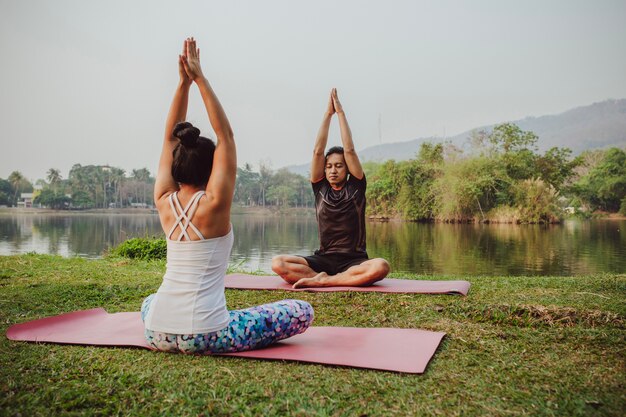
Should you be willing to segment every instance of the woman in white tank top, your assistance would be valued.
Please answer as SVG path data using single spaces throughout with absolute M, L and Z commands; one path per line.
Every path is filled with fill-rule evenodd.
M 299 300 L 286 300 L 242 310 L 227 311 L 224 293 L 224 279 L 233 242 L 233 233 L 230 221 L 230 211 L 236 176 L 236 150 L 233 133 L 223 108 L 202 72 L 195 40 L 190 37 L 184 41 L 183 53 L 179 57 L 179 70 L 180 80 L 167 118 L 165 136 L 155 186 L 155 202 L 163 229 L 167 238 L 167 266 L 163 281 L 157 292 L 144 299 L 141 311 L 145 326 L 145 337 L 152 347 L 159 350 L 189 353 L 219 353 L 240 351 L 259 348 L 305 331 L 313 320 L 313 310 L 310 304 Z M 210 140 L 200 136 L 200 131 L 185 121 L 190 87 L 194 83 L 198 86 L 212 126 L 217 136 L 217 146 Z

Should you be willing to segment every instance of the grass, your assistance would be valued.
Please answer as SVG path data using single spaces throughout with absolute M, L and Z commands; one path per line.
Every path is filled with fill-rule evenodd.
M 251 416 L 294 415 L 298 416 L 513 415 L 553 416 L 622 415 L 626 406 L 626 275 L 606 275 L 571 277 L 469 277 L 472 287 L 468 297 L 369 293 L 297 293 L 297 297 L 313 303 L 316 313 L 315 325 L 418 328 L 448 333 L 423 376 L 288 362 L 168 354 L 127 348 L 103 348 L 15 342 L 0 337 L 0 415 L 128 415 Z M 0 256 L 0 330 L 3 334 L 11 324 L 80 309 L 103 307 L 110 312 L 137 311 L 143 298 L 158 289 L 164 269 L 163 261 L 63 258 L 45 255 Z M 286 292 L 227 290 L 228 308 L 239 308 L 295 296 Z

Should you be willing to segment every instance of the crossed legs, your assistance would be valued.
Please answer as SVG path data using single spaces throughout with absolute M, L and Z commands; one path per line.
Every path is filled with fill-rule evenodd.
M 335 275 L 330 275 L 325 272 L 317 272 L 310 268 L 306 260 L 302 257 L 289 255 L 278 255 L 272 259 L 272 270 L 295 288 L 312 287 L 349 286 L 368 286 L 384 278 L 390 271 L 389 263 L 385 260 L 381 258 L 370 259 L 365 261 L 358 265 L 351 266 L 346 270 Z
M 313 320 L 314 314 L 312 306 L 305 301 L 288 299 L 252 307 L 246 309 L 229 311 L 230 321 L 225 329 L 208 333 L 186 334 L 172 334 L 145 329 L 145 337 L 150 346 L 156 350 L 194 354 L 226 353 L 243 351 L 261 348 L 284 339 L 304 332 L 310 325 Z M 141 313 L 142 322 L 146 318 L 155 294 L 151 294 L 142 303 Z

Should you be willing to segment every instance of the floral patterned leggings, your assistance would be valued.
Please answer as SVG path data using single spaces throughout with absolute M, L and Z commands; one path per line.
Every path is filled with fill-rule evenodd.
M 161 351 L 195 354 L 227 353 L 250 350 L 264 347 L 276 342 L 304 332 L 310 325 L 314 317 L 313 307 L 308 303 L 300 300 L 289 299 L 240 310 L 229 311 L 230 321 L 225 329 L 208 333 L 190 334 L 174 334 L 158 332 L 146 329 L 145 337 L 150 346 Z M 154 293 L 144 300 L 141 309 L 141 318 L 145 321 Z

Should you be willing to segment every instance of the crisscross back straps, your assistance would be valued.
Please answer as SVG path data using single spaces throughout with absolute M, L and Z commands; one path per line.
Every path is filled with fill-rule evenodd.
M 177 196 L 177 192 L 170 194 L 169 201 L 171 208 L 175 216 L 175 221 L 166 238 L 170 239 L 177 227 L 180 227 L 181 232 L 177 239 L 178 241 L 182 241 L 183 237 L 190 241 L 191 239 L 186 228 L 191 227 L 194 232 L 201 240 L 205 240 L 205 238 L 197 228 L 191 221 L 197 209 L 199 199 L 206 193 L 203 191 L 197 191 L 192 197 L 185 208 L 183 209 Z

